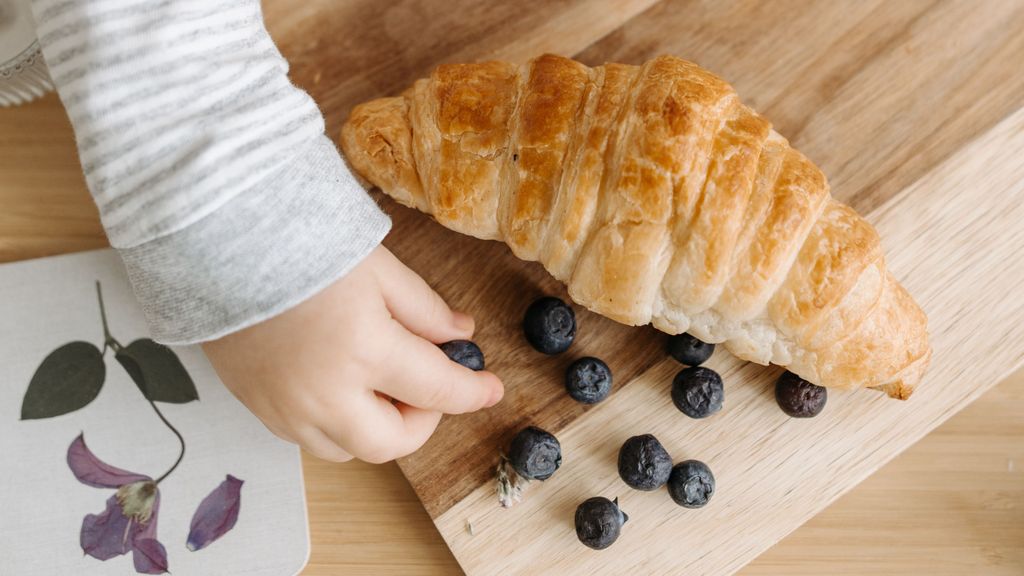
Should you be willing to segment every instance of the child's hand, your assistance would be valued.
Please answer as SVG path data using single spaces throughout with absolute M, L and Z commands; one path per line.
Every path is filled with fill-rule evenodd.
M 444 413 L 464 413 L 495 405 L 503 396 L 503 385 L 493 373 L 472 371 L 450 360 L 435 344 L 457 339 L 469 339 L 475 327 L 471 316 L 452 311 L 422 279 L 381 245 L 347 275 L 304 303 L 268 320 L 202 346 L 226 386 L 278 436 L 297 443 L 317 457 L 338 462 L 354 458 L 378 464 L 414 452 L 428 439 Z

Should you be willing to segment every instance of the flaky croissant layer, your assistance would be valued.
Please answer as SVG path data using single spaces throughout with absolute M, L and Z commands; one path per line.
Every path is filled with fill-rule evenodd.
M 612 64 L 591 68 L 567 58 L 545 54 L 523 65 L 498 62 L 441 66 L 398 97 L 376 99 L 356 107 L 342 130 L 341 145 L 355 171 L 399 202 L 430 214 L 445 227 L 480 238 L 503 240 L 521 259 L 540 261 L 551 274 L 568 285 L 569 295 L 579 304 L 627 325 L 648 324 L 672 335 L 686 331 L 707 342 L 721 342 L 740 359 L 782 365 L 813 383 L 836 388 L 874 387 L 906 399 L 924 374 L 931 355 L 924 312 L 887 270 L 876 230 L 850 208 L 832 199 L 823 172 L 772 129 L 768 121 L 741 103 L 730 85 L 691 62 L 665 55 L 638 66 Z

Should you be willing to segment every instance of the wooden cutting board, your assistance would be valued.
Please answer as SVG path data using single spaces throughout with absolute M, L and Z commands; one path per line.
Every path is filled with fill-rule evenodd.
M 474 314 L 489 367 L 506 381 L 506 400 L 488 411 L 445 419 L 428 445 L 399 464 L 467 574 L 717 574 L 735 571 L 1024 362 L 1024 34 L 1024 3 L 1016 1 L 709 2 L 653 1 L 393 2 L 321 0 L 299 7 L 284 1 L 264 3 L 273 34 L 292 65 L 292 77 L 324 107 L 330 133 L 335 135 L 352 105 L 369 98 L 396 93 L 439 63 L 494 58 L 522 60 L 546 50 L 575 57 L 591 65 L 613 60 L 636 64 L 664 52 L 694 60 L 732 82 L 741 95 L 829 175 L 834 195 L 857 209 L 879 228 L 892 270 L 928 312 L 935 354 L 931 371 L 911 401 L 897 402 L 870 391 L 831 394 L 826 412 L 811 421 L 790 420 L 775 407 L 771 386 L 781 370 L 742 363 L 720 350 L 709 363 L 726 379 L 724 412 L 700 422 L 676 412 L 667 394 L 678 365 L 663 355 L 664 337 L 651 328 L 627 328 L 578 308 L 579 338 L 568 353 L 551 359 L 531 351 L 518 329 L 525 306 L 540 294 L 566 295 L 536 264 L 520 262 L 502 245 L 453 234 L 419 214 L 383 200 L 395 223 L 386 244 L 456 307 Z M 654 432 L 677 459 L 698 458 L 710 464 L 718 480 L 718 492 L 706 509 L 684 510 L 673 505 L 665 492 L 641 493 L 627 489 L 614 472 L 617 451 L 625 437 Z M 556 433 L 563 446 L 564 466 L 550 481 L 531 485 L 522 504 L 502 510 L 494 497 L 493 468 L 513 433 L 531 423 Z M 617 496 L 631 519 L 616 545 L 602 553 L 583 548 L 575 539 L 571 520 L 576 504 L 593 495 Z M 612 398 L 588 410 L 563 393 L 560 375 L 573 357 L 600 356 L 613 368 L 616 384 Z

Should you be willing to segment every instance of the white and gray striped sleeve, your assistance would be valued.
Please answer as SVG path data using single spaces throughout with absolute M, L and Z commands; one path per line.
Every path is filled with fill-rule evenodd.
M 213 339 L 275 315 L 304 300 L 349 271 L 383 239 L 391 223 L 346 168 L 332 142 L 324 134 L 324 121 L 312 98 L 289 82 L 286 64 L 264 28 L 259 0 L 32 0 L 38 35 L 46 62 L 73 125 L 83 170 L 111 244 L 119 250 L 155 338 L 166 343 L 188 343 Z

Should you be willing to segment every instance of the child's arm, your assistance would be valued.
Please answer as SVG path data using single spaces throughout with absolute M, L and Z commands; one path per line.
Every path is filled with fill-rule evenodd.
M 111 244 L 119 250 L 155 338 L 166 343 L 193 343 L 231 336 L 206 348 L 226 384 L 273 429 L 324 456 L 341 459 L 346 452 L 377 461 L 407 453 L 425 440 L 442 411 L 475 409 L 499 395 L 500 384 L 492 375 L 454 369 L 441 352 L 423 348 L 431 338 L 471 334 L 471 320 L 461 329 L 437 295 L 378 245 L 391 224 L 343 165 L 314 102 L 287 79 L 287 66 L 264 28 L 258 0 L 146 1 L 116 0 L 33 0 L 42 51 L 75 130 L 82 166 Z M 426 292 L 436 299 L 434 319 L 451 325 L 417 330 L 430 310 L 412 310 L 403 315 L 391 308 Z M 386 357 L 367 353 L 378 335 L 399 347 L 398 332 L 403 346 L 418 348 L 411 360 L 393 350 Z M 422 410 L 379 403 L 381 393 L 420 406 Z M 428 362 L 416 373 L 390 371 L 414 361 Z M 426 369 L 446 373 L 455 383 L 438 382 Z M 391 433 L 386 443 L 368 432 L 375 427 Z M 471 401 L 460 403 L 448 397 L 459 393 Z M 363 313 L 378 303 L 377 316 Z M 407 382 L 394 383 L 400 372 Z
M 82 165 L 111 244 L 120 251 L 156 339 L 166 343 L 189 343 L 218 337 L 271 316 L 298 303 L 343 275 L 379 244 L 391 224 L 344 167 L 334 146 L 324 134 L 324 122 L 314 102 L 287 79 L 287 65 L 264 30 L 258 1 L 170 1 L 36 0 L 33 5 L 44 55 L 74 127 Z

